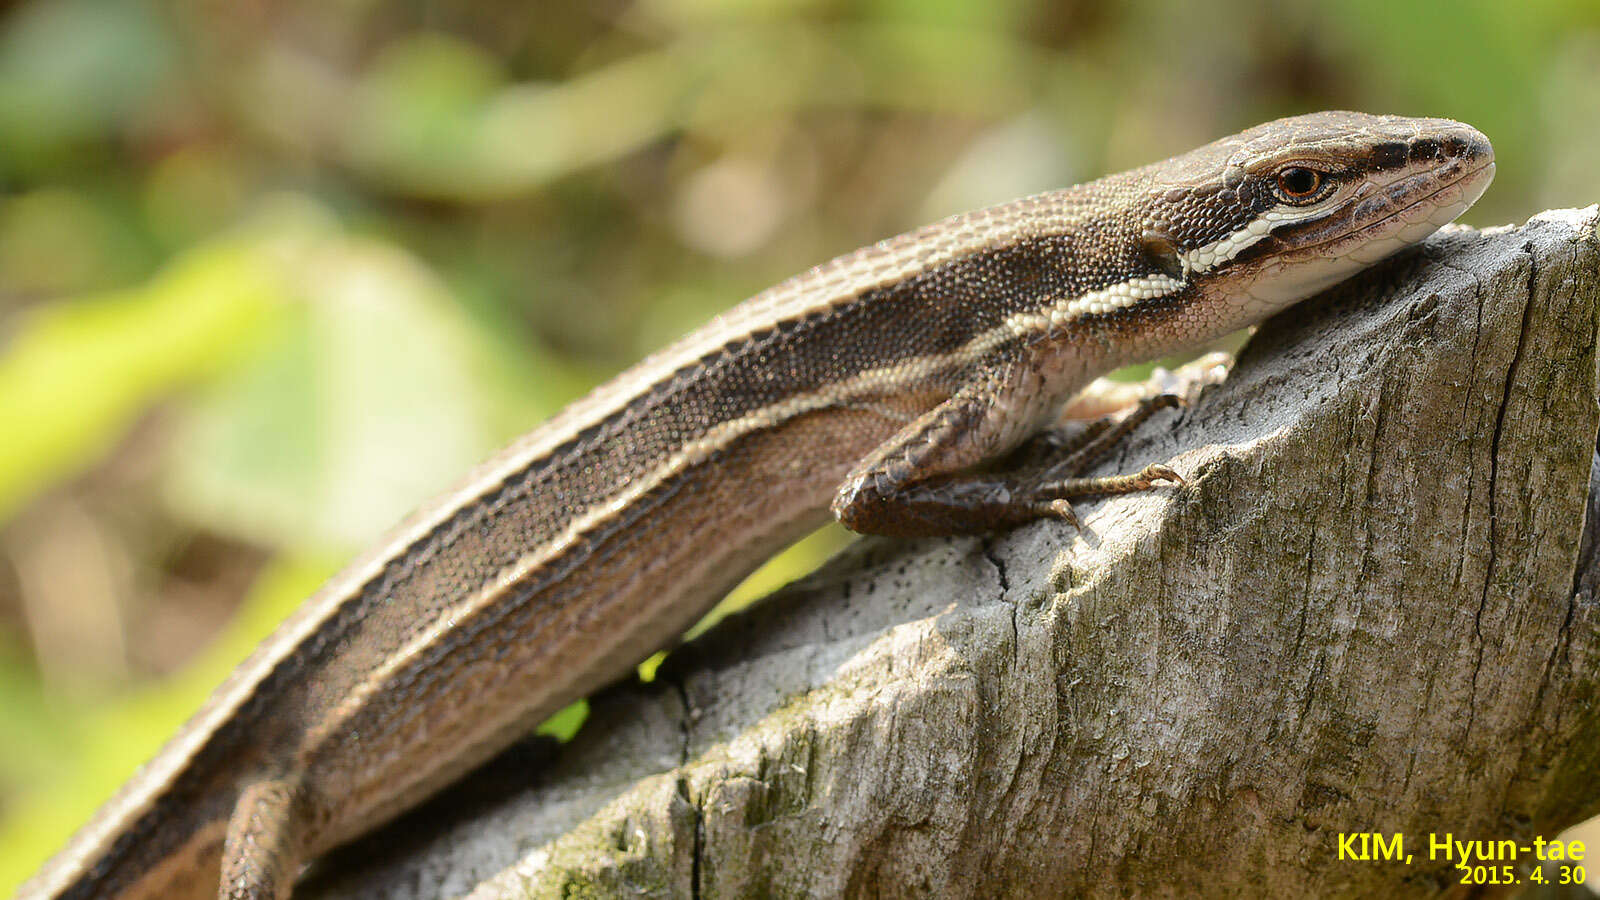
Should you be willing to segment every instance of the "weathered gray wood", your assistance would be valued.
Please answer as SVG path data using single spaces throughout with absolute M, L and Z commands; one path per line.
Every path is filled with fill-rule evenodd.
M 1448 862 L 1427 859 L 1429 832 L 1484 839 L 1546 836 L 1600 810 L 1600 557 L 1592 519 L 1599 516 L 1600 252 L 1593 209 L 1546 213 L 1519 229 L 1457 230 L 1263 326 L 1229 379 L 1187 411 L 1161 413 L 1107 471 L 1171 459 L 1193 486 L 1083 506 L 1085 533 L 1043 522 L 994 539 L 858 543 L 823 569 L 673 656 L 654 685 L 618 687 L 597 699 L 589 726 L 546 768 L 530 748 L 363 846 L 330 861 L 312 896 L 472 897 L 850 897 L 1435 895 L 1456 881 Z M 1403 833 L 1414 864 L 1339 860 L 1343 832 Z

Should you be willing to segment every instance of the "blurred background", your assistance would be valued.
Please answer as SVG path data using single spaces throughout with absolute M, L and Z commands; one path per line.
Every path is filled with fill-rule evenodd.
M 0 1 L 0 892 L 8 893 L 194 710 L 223 674 L 347 557 L 493 450 L 612 373 L 757 290 L 826 258 L 939 217 L 1145 163 L 1276 116 L 1334 107 L 1463 119 L 1486 131 L 1497 145 L 1499 180 L 1465 220 L 1484 226 L 1600 199 L 1600 5 L 1592 0 L 1185 2 L 1171 0 L 613 0 L 577 3 L 149 0 Z M 808 570 L 842 539 L 824 532 L 758 575 L 749 597 Z

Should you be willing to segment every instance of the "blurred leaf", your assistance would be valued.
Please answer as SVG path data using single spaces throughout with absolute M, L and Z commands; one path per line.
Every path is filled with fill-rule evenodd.
M 95 140 L 133 119 L 172 75 L 176 49 L 156 18 L 135 0 L 58 0 L 27 4 L 13 13 L 0 40 L 0 159 L 31 168 L 50 161 L 67 143 Z
M 472 178 L 480 164 L 481 148 L 474 143 L 478 117 L 500 80 L 492 59 L 471 44 L 436 34 L 425 33 L 405 38 L 385 50 L 363 80 L 354 119 L 345 134 L 346 150 L 355 158 L 385 170 L 391 177 L 409 181 L 435 171 L 452 171 Z
M 197 405 L 172 458 L 169 498 L 192 521 L 272 547 L 355 548 L 376 538 L 419 503 L 460 477 L 495 448 L 479 399 L 485 393 L 475 379 L 477 347 L 443 285 L 411 257 L 392 247 L 370 239 L 328 240 L 305 257 L 297 278 L 306 299 L 251 364 L 213 389 Z
M 559 84 L 523 83 L 485 93 L 490 79 L 467 61 L 473 55 L 457 45 L 432 43 L 396 49 L 401 63 L 387 63 L 369 75 L 369 88 L 344 137 L 351 163 L 377 176 L 429 196 L 482 199 L 524 192 L 579 169 L 614 159 L 680 129 L 748 129 L 751 117 L 776 119 L 801 109 L 861 106 L 993 116 L 1022 109 L 1027 85 L 1042 74 L 1038 51 L 1004 35 L 958 28 L 882 26 L 829 29 L 791 23 L 784 27 L 731 27 L 695 33 L 664 49 L 642 52 Z M 451 72 L 444 82 L 461 86 L 434 94 L 421 93 L 420 112 L 406 101 L 422 90 L 412 72 L 433 67 Z
M 589 711 L 588 700 L 580 700 L 568 706 L 544 722 L 536 729 L 536 733 L 553 737 L 563 742 L 570 741 L 577 733 L 587 718 Z
M 875 16 L 892 22 L 998 30 L 1013 24 L 1026 9 L 1027 0 L 872 0 L 867 5 Z
M 27 650 L 11 640 L 0 639 L 0 708 L 6 711 L 0 718 L 0 782 L 8 788 L 70 774 L 70 768 L 63 762 L 67 757 L 63 729 L 67 724 L 59 713 L 48 708 L 40 692 L 38 672 L 29 659 Z
M 672 29 L 681 31 L 735 21 L 792 19 L 806 13 L 824 11 L 832 0 L 637 0 L 631 14 Z
M 142 271 L 143 256 L 126 227 L 91 197 L 82 192 L 60 188 L 44 188 L 0 201 L 0 295 L 53 296 L 120 286 Z
M 169 392 L 212 371 L 241 352 L 271 315 L 283 312 L 284 288 L 269 247 L 259 240 L 237 239 L 212 243 L 187 254 L 142 288 L 32 308 L 17 319 L 8 342 L 0 350 L 0 424 L 8 436 L 0 445 L 0 521 L 7 520 L 23 501 L 99 459 L 118 439 L 134 419 Z
M 153 167 L 144 181 L 141 200 L 151 230 L 169 247 L 181 246 L 231 225 L 241 209 L 250 187 L 250 177 L 242 160 L 227 147 L 200 146 L 169 154 Z

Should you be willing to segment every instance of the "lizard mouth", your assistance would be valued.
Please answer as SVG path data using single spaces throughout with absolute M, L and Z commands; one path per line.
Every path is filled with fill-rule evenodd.
M 1236 302 L 1247 315 L 1260 318 L 1336 284 L 1359 271 L 1423 240 L 1475 202 L 1491 182 L 1496 168 L 1491 155 L 1483 154 L 1487 158 L 1469 159 L 1455 157 L 1445 163 L 1363 191 L 1315 221 L 1285 224 L 1245 252 L 1255 256 L 1236 284 Z
M 1439 166 L 1412 174 L 1382 186 L 1364 185 L 1355 196 L 1315 221 L 1282 225 L 1271 234 L 1279 246 L 1277 252 L 1286 259 L 1342 253 L 1362 263 L 1372 263 L 1424 238 L 1457 217 L 1483 194 L 1495 175 L 1495 164 L 1492 157 L 1470 161 L 1458 156 Z

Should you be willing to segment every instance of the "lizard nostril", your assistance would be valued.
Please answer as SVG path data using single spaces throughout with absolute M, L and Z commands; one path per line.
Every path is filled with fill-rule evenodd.
M 1470 160 L 1492 160 L 1494 154 L 1492 146 L 1486 136 L 1476 131 L 1456 138 L 1461 146 L 1460 155 Z

